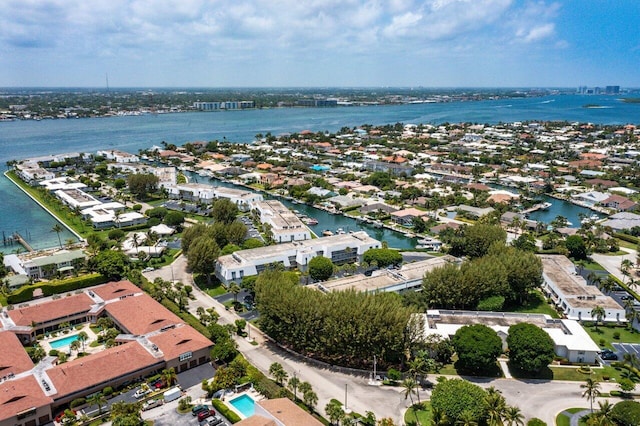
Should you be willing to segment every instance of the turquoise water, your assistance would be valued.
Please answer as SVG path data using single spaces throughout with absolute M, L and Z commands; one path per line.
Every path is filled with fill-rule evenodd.
M 20 159 L 40 155 L 68 152 L 82 152 L 93 153 L 100 149 L 119 149 L 134 153 L 165 141 L 179 145 L 192 141 L 224 140 L 241 143 L 251 142 L 256 134 L 270 132 L 275 135 L 309 129 L 313 131 L 336 131 L 345 126 L 352 127 L 364 124 L 422 123 L 439 124 L 445 122 L 470 122 L 491 123 L 536 120 L 561 120 L 609 124 L 640 123 L 640 105 L 623 102 L 611 96 L 555 95 L 539 98 L 508 99 L 473 102 L 326 108 L 290 108 L 211 113 L 202 112 L 65 120 L 17 121 L 0 123 L 0 166 L 10 159 Z M 20 232 L 35 249 L 58 246 L 57 234 L 50 231 L 56 222 L 2 176 L 0 182 L 0 233 Z M 0 252 L 11 252 L 18 246 L 2 246 L 0 239 Z M 531 218 L 545 221 L 547 213 L 538 213 Z M 335 217 L 336 227 L 352 226 L 350 222 L 339 223 L 340 219 Z M 62 242 L 73 236 L 66 231 L 60 234 Z M 584 104 L 599 104 L 601 108 L 584 108 Z M 573 215 L 565 211 L 565 216 L 576 225 Z M 368 230 L 374 238 L 380 239 L 373 230 Z M 305 207 L 293 207 L 305 213 Z M 396 245 L 389 241 L 390 246 L 401 247 L 405 245 Z M 563 205 L 563 210 L 572 208 Z
M 72 335 L 59 339 L 49 342 L 50 346 L 54 349 L 58 349 L 69 346 L 72 342 L 78 340 L 78 335 L 76 334 L 77 335 Z
M 231 399 L 230 403 L 233 407 L 237 409 L 241 414 L 247 418 L 252 416 L 255 411 L 255 402 L 248 394 L 244 394 L 232 400 Z

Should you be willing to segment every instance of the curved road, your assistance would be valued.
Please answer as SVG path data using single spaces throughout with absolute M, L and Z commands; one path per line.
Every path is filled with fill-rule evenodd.
M 366 379 L 314 367 L 291 357 L 268 342 L 258 328 L 251 326 L 250 335 L 259 345 L 252 345 L 247 339 L 235 336 L 238 348 L 249 361 L 267 375 L 269 367 L 273 362 L 280 362 L 291 378 L 294 372 L 300 380 L 310 382 L 318 396 L 318 408 L 322 411 L 330 399 L 334 398 L 344 402 L 346 385 L 348 407 L 362 414 L 372 410 L 378 418 L 390 417 L 398 424 L 403 424 L 402 419 L 405 410 L 411 403 L 403 397 L 401 388 L 369 386 Z M 579 382 L 541 381 L 532 380 L 526 381 L 511 379 L 488 379 L 466 378 L 484 387 L 493 386 L 502 392 L 509 404 L 518 406 L 526 418 L 538 417 L 550 425 L 555 424 L 556 415 L 567 408 L 576 407 L 588 408 L 588 401 L 582 397 L 582 390 Z M 195 299 L 190 301 L 188 310 L 195 315 L 197 307 L 209 308 L 213 306 L 220 315 L 220 324 L 233 324 L 239 317 L 203 292 L 198 289 L 186 267 L 186 257 L 180 256 L 172 265 L 143 274 L 150 280 L 160 277 L 168 281 L 174 280 L 193 286 Z M 616 388 L 615 384 L 602 383 L 602 391 L 607 392 Z M 421 398 L 425 398 L 428 392 L 421 392 Z M 433 382 L 436 377 L 430 377 Z

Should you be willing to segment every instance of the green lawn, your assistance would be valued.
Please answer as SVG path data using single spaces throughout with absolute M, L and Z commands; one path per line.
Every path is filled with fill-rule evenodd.
M 407 426 L 416 425 L 416 413 L 420 424 L 423 425 L 427 425 L 431 424 L 432 412 L 430 402 L 426 401 L 421 403 L 423 409 L 415 409 L 419 407 L 418 404 L 416 404 L 407 410 L 404 417 L 404 421 Z
M 534 291 L 529 294 L 529 299 L 521 306 L 517 307 L 513 307 L 507 310 L 512 312 L 523 313 L 531 313 L 546 314 L 554 318 L 560 318 L 555 308 L 546 302 L 546 300 L 542 294 L 538 291 Z
M 566 410 L 565 410 L 559 414 L 556 418 L 556 425 L 559 426 L 570 426 L 570 417 L 565 415 L 564 412 L 568 412 L 573 414 L 582 411 L 583 411 L 587 408 L 571 408 Z M 585 423 L 583 421 L 579 421 L 579 426 L 585 426 Z
M 606 269 L 599 264 L 599 263 L 592 261 L 583 261 L 579 263 L 584 266 L 584 269 L 605 271 Z
M 596 344 L 600 345 L 600 340 L 604 338 L 605 345 L 603 346 L 612 349 L 611 342 L 640 343 L 640 333 L 626 329 L 628 328 L 622 327 L 605 326 L 599 325 L 596 330 L 596 326 L 583 326 L 584 328 Z M 620 339 L 614 339 L 614 332 L 620 333 Z

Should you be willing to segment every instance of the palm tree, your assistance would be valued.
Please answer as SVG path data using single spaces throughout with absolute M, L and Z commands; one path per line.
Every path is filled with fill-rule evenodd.
M 411 378 L 406 378 L 402 383 L 403 390 L 403 394 L 405 399 L 409 398 L 411 402 L 411 406 L 415 405 L 414 404 L 412 395 L 416 392 L 418 385 L 415 379 Z M 416 418 L 416 425 L 420 426 L 419 419 L 417 415 L 417 410 L 413 410 Z
M 603 401 L 598 401 L 599 409 L 597 412 L 591 414 L 590 418 L 587 424 L 597 426 L 613 426 L 617 425 L 613 418 L 613 409 L 614 405 L 607 400 Z
M 288 374 L 284 369 L 280 363 L 275 362 L 270 366 L 269 370 L 269 374 L 274 377 L 275 380 L 281 387 L 285 380 L 286 381 L 288 377 Z
M 313 409 L 317 403 L 318 401 L 318 397 L 316 393 L 312 390 L 307 391 L 303 393 L 303 398 L 305 405 L 311 409 Z
M 102 393 L 98 392 L 99 393 L 95 393 L 88 398 L 87 397 L 87 401 L 91 407 L 93 405 L 98 405 L 98 412 L 100 416 L 102 413 L 102 407 L 106 405 L 107 404 L 107 400 L 106 399 Z
M 229 290 L 234 296 L 234 303 L 237 303 L 237 296 L 241 291 L 242 290 L 238 285 L 237 283 L 233 282 L 232 282 L 229 288 Z
M 598 329 L 598 323 L 602 321 L 606 316 L 606 312 L 604 308 L 600 305 L 596 305 L 591 311 L 590 313 L 591 317 L 596 319 L 595 326 L 596 328 L 596 332 Z
M 162 371 L 162 375 L 168 387 L 172 386 L 174 384 L 173 383 L 177 381 L 177 375 L 173 367 L 172 368 L 166 369 Z
M 85 331 L 83 331 L 78 334 L 78 339 L 81 343 L 83 352 L 85 351 L 85 343 L 89 336 L 88 335 Z
M 455 425 L 460 426 L 478 426 L 478 423 L 474 415 L 471 411 L 467 410 L 464 410 L 461 414 L 457 421 L 456 420 Z
M 338 424 L 345 417 L 345 413 L 340 403 L 332 399 L 325 407 L 325 411 L 329 419 L 332 424 Z
M 503 417 L 506 422 L 507 426 L 524 426 L 524 417 L 521 412 L 519 408 L 515 406 L 507 406 Z
M 505 413 L 507 407 L 505 399 L 500 392 L 492 386 L 487 389 L 487 394 L 485 398 L 485 404 L 487 408 L 487 417 L 488 415 L 487 424 L 490 426 L 502 426 L 502 418 Z
M 297 401 L 297 389 L 300 384 L 300 380 L 297 378 L 295 374 L 294 375 L 294 376 L 289 379 L 288 384 L 288 388 L 292 390 L 294 394 L 294 401 Z
M 62 248 L 62 244 L 60 236 L 60 233 L 65 229 L 58 223 L 57 223 L 52 227 L 51 232 L 56 232 L 59 242 L 60 248 Z
M 620 269 L 624 277 L 630 276 L 629 275 L 630 270 L 633 266 L 633 262 L 630 259 L 626 258 L 622 260 L 620 265 Z
M 593 402 L 600 394 L 600 383 L 592 378 L 587 378 L 585 384 L 581 385 L 581 388 L 584 388 L 585 390 L 582 395 L 582 397 L 586 397 L 590 403 L 590 410 L 593 414 Z
M 69 347 L 71 351 L 79 351 L 80 347 L 80 342 L 77 340 L 75 340 L 71 342 Z

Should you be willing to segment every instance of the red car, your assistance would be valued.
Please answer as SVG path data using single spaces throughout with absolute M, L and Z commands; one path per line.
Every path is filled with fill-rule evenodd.
M 64 417 L 65 413 L 66 412 L 62 411 L 55 417 L 55 422 L 59 423 L 61 422 L 63 417 Z M 77 415 L 77 411 L 72 409 L 74 416 Z
M 208 417 L 213 416 L 215 415 L 215 411 L 212 409 L 208 410 L 204 410 L 198 413 L 197 417 L 198 421 L 199 423 Z

